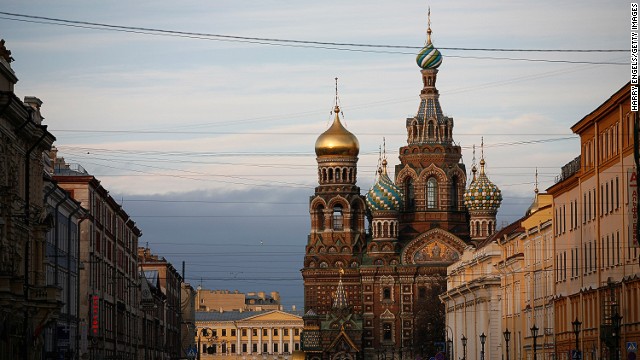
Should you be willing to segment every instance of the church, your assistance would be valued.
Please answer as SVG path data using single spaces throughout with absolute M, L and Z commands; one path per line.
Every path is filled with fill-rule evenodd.
M 315 146 L 317 165 L 318 185 L 309 201 L 311 227 L 306 246 L 302 274 L 304 282 L 305 313 L 302 346 L 308 360 L 343 359 L 388 359 L 432 356 L 439 352 L 448 355 L 447 336 L 443 307 L 437 296 L 446 289 L 446 268 L 460 257 L 466 247 L 486 238 L 496 231 L 496 215 L 502 199 L 500 190 L 485 176 L 485 156 L 481 156 L 479 174 L 474 160 L 470 183 L 467 189 L 467 172 L 463 162 L 461 148 L 453 139 L 454 119 L 443 114 L 436 85 L 438 69 L 442 63 L 442 55 L 432 42 L 429 20 L 426 44 L 418 53 L 417 61 L 423 86 L 416 115 L 405 120 L 407 143 L 399 149 L 399 163 L 395 165 L 395 180 L 389 177 L 386 154 L 381 154 L 376 182 L 364 196 L 357 184 L 358 138 L 343 126 L 337 101 L 333 111 L 334 117 L 332 126 L 318 137 Z

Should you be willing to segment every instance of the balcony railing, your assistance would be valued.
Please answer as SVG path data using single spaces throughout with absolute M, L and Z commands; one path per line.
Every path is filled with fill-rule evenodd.
M 556 175 L 555 183 L 558 183 L 563 181 L 567 179 L 579 171 L 581 166 L 581 156 L 579 156 L 574 159 L 565 165 L 561 168 L 561 174 L 557 176 Z

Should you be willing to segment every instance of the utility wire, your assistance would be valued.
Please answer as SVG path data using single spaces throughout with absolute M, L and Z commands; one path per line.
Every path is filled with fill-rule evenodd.
M 241 40 L 248 40 L 276 42 L 306 44 L 360 47 L 388 48 L 421 49 L 421 46 L 377 44 L 348 43 L 330 42 L 324 42 L 305 40 L 300 40 L 276 38 L 268 38 L 228 35 L 207 33 L 178 31 L 154 28 L 136 27 L 72 20 L 5 12 L 0 12 L 0 14 L 17 17 L 36 19 L 65 23 L 86 25 L 117 29 L 135 30 L 180 35 L 187 35 L 207 37 L 214 37 Z M 606 53 L 611 52 L 628 52 L 628 49 L 518 49 L 496 48 L 479 48 L 457 47 L 439 47 L 439 49 L 466 51 L 508 52 L 558 52 L 579 53 L 602 52 Z M 15 19 L 6 18 L 10 21 Z
M 254 43 L 264 45 L 312 48 L 331 50 L 356 52 L 379 53 L 415 55 L 412 53 L 393 51 L 369 50 L 334 47 L 338 46 L 392 48 L 396 47 L 403 48 L 420 49 L 420 47 L 386 45 L 338 43 L 334 42 L 321 42 L 304 40 L 276 39 L 202 33 L 198 33 L 138 27 L 124 26 L 44 17 L 4 12 L 0 12 L 0 14 L 31 19 L 40 19 L 45 21 L 19 19 L 0 17 L 0 19 L 55 25 L 76 27 L 100 30 L 106 30 L 144 34 L 148 35 L 182 37 L 206 40 Z M 628 62 L 582 61 L 501 57 L 470 56 L 447 55 L 447 57 L 489 60 L 502 60 L 551 63 L 586 64 L 609 65 L 621 65 L 628 66 Z M 441 49 L 472 51 L 502 51 L 525 52 L 533 51 L 542 52 L 625 52 L 629 50 L 611 49 L 503 49 L 459 48 L 448 48 L 442 47 Z

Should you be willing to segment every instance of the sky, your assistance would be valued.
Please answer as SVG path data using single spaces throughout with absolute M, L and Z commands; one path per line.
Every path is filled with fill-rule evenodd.
M 67 162 L 81 164 L 121 203 L 143 232 L 140 243 L 173 263 L 180 272 L 184 260 L 186 280 L 196 287 L 249 291 L 279 291 L 287 308 L 304 306 L 300 270 L 310 226 L 308 202 L 317 184 L 314 140 L 330 125 L 337 77 L 339 101 L 347 128 L 360 139 L 358 182 L 363 194 L 373 185 L 379 150 L 384 138 L 391 171 L 398 162 L 398 148 L 406 144 L 405 119 L 416 114 L 422 81 L 414 56 L 426 39 L 427 11 L 431 8 L 432 41 L 444 56 L 437 82 L 444 114 L 454 117 L 453 139 L 463 148 L 463 161 L 470 170 L 475 146 L 478 161 L 483 140 L 487 174 L 504 194 L 497 220 L 502 227 L 520 218 L 533 199 L 536 168 L 541 192 L 552 185 L 562 166 L 579 155 L 579 139 L 569 129 L 629 81 L 629 52 L 577 52 L 485 51 L 467 49 L 564 50 L 629 50 L 629 1 L 358 1 L 163 1 L 0 1 L 0 33 L 15 60 L 11 65 L 19 79 L 14 92 L 20 97 L 36 96 L 43 101 L 42 112 L 60 154 Z M 272 39 L 399 46 L 403 47 L 362 47 L 278 42 Z M 113 31 L 89 23 L 158 30 Z

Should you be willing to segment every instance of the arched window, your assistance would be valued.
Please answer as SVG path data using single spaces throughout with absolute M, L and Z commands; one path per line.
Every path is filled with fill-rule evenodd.
M 413 178 L 409 177 L 405 180 L 404 192 L 406 196 L 406 210 L 410 210 L 414 209 L 415 205 L 415 191 L 414 187 Z
M 359 215 L 359 207 L 357 203 L 353 203 L 351 207 L 352 210 L 351 215 L 350 227 L 352 231 L 358 231 L 359 229 L 358 224 L 359 218 L 358 213 Z
M 316 216 L 317 229 L 320 230 L 324 230 L 325 227 L 324 222 L 324 206 L 321 205 L 316 208 Z
M 383 290 L 383 299 L 388 300 L 392 299 L 391 298 L 391 289 L 389 287 L 385 287 Z
M 342 231 L 344 227 L 343 219 L 343 210 L 341 205 L 335 205 L 333 209 L 333 230 Z
M 418 141 L 419 136 L 418 131 L 417 125 L 414 123 L 412 126 L 412 141 Z
M 429 121 L 428 124 L 428 137 L 429 139 L 433 139 L 434 137 L 434 125 L 432 121 Z
M 437 198 L 437 182 L 435 178 L 431 177 L 427 182 L 426 192 L 427 196 L 427 208 L 430 209 L 434 209 L 436 208 Z
M 451 207 L 455 209 L 459 208 L 458 207 L 458 180 L 457 176 L 453 176 L 452 178 L 451 185 L 450 197 L 451 201 Z

